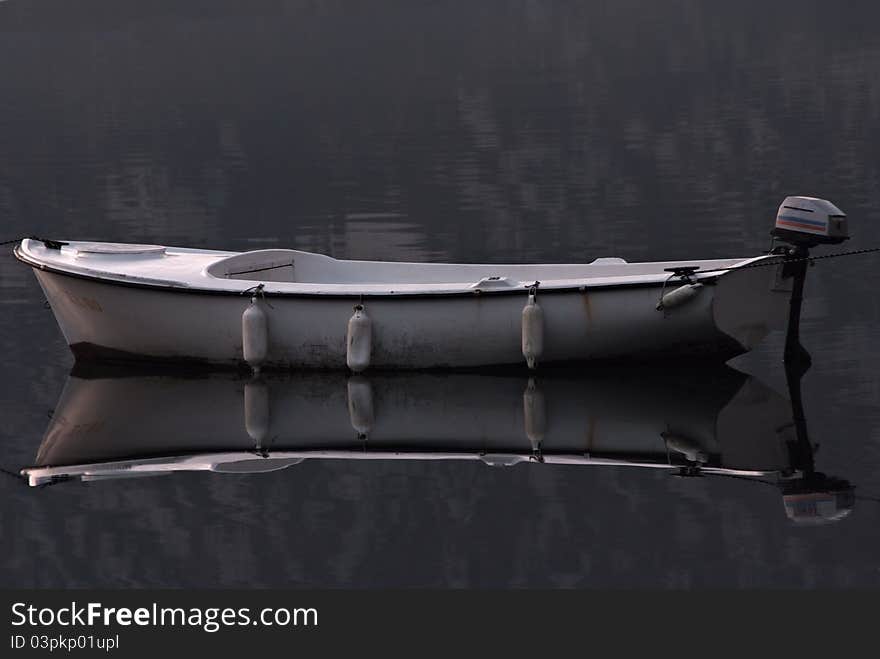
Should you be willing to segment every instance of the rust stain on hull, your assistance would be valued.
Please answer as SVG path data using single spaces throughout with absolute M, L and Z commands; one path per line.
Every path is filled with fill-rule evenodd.
M 590 416 L 587 432 L 585 438 L 585 444 L 584 451 L 588 454 L 592 452 L 597 428 L 597 420 L 595 416 Z
M 592 326 L 593 320 L 593 313 L 590 292 L 584 291 L 581 296 L 581 300 L 585 313 L 588 327 Z

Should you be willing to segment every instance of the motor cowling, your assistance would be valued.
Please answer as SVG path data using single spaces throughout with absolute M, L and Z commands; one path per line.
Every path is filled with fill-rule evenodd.
M 822 244 L 839 244 L 849 238 L 847 219 L 846 214 L 829 201 L 812 197 L 790 196 L 783 201 L 778 211 L 772 235 L 788 243 L 799 246 L 810 247 Z

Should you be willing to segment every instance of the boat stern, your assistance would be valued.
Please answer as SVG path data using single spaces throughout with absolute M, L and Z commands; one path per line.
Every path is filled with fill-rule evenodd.
M 744 351 L 750 351 L 772 331 L 785 329 L 793 286 L 792 277 L 783 277 L 784 259 L 778 256 L 768 256 L 722 274 L 717 281 L 713 303 L 713 316 L 717 328 L 742 346 Z

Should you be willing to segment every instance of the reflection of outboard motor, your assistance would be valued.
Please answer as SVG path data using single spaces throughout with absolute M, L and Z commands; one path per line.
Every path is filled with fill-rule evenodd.
M 817 472 L 798 480 L 783 484 L 782 489 L 786 516 L 793 522 L 799 525 L 819 525 L 838 521 L 848 516 L 852 511 L 855 500 L 854 489 L 848 481 L 827 476 Z
M 771 234 L 794 246 L 811 247 L 821 244 L 838 244 L 849 238 L 846 215 L 831 202 L 811 197 L 791 196 L 784 200 L 778 211 L 774 229 Z
M 809 439 L 801 391 L 801 380 L 805 371 L 792 363 L 786 363 L 786 376 L 792 407 L 794 437 L 786 442 L 792 469 L 792 478 L 780 481 L 779 486 L 782 492 L 786 515 L 790 521 L 800 525 L 819 525 L 838 521 L 848 516 L 853 510 L 855 498 L 854 487 L 846 480 L 828 476 L 815 470 L 814 448 Z M 779 431 L 788 431 L 789 427 L 784 427 Z

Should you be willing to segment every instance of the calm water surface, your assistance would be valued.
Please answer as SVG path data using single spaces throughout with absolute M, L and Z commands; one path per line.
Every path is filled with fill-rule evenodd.
M 281 246 L 320 251 L 336 257 L 410 260 L 578 262 L 609 255 L 634 260 L 752 255 L 766 248 L 774 210 L 788 193 L 828 197 L 850 214 L 856 249 L 880 242 L 880 40 L 875 3 L 662 1 L 465 3 L 193 0 L 189 2 L 10 0 L 0 7 L 0 240 L 28 234 L 234 249 Z M 802 331 L 815 363 L 802 385 L 816 469 L 854 484 L 856 503 L 847 518 L 822 526 L 793 524 L 786 515 L 779 488 L 722 476 L 682 480 L 663 470 L 531 463 L 495 470 L 482 462 L 314 460 L 266 474 L 196 473 L 29 488 L 11 474 L 2 478 L 0 586 L 424 586 L 875 587 L 880 585 L 880 339 L 876 260 L 862 257 L 817 264 L 810 274 Z M 40 463 L 41 444 L 67 384 L 72 360 L 30 272 L 7 255 L 0 257 L 0 462 L 9 473 Z M 197 413 L 204 388 L 186 386 L 194 415 L 175 417 L 169 400 L 150 408 L 150 392 L 180 383 L 174 378 L 132 390 L 131 398 L 94 397 L 118 418 L 130 407 L 132 423 L 100 436 L 99 454 L 192 447 L 194 435 L 211 440 Z M 524 382 L 488 379 L 462 387 L 425 387 L 428 411 L 466 390 L 488 393 L 483 407 L 465 407 L 478 425 L 522 409 Z M 611 387 L 624 422 L 667 423 L 664 386 L 653 388 L 628 371 Z M 770 389 L 785 393 L 779 334 L 733 365 Z M 436 438 L 443 418 L 415 411 L 412 441 Z M 726 371 L 695 382 L 723 399 L 731 375 Z M 527 451 L 529 441 L 498 423 L 483 430 Z M 587 369 L 559 391 L 589 391 L 595 375 Z M 414 401 L 401 402 L 390 419 L 414 411 Z M 717 410 L 694 399 L 693 413 Z M 159 421 L 179 418 L 199 421 L 179 426 Z M 249 449 L 241 431 L 228 441 Z M 583 394 L 585 420 L 594 394 Z M 548 416 L 559 395 L 547 395 Z

